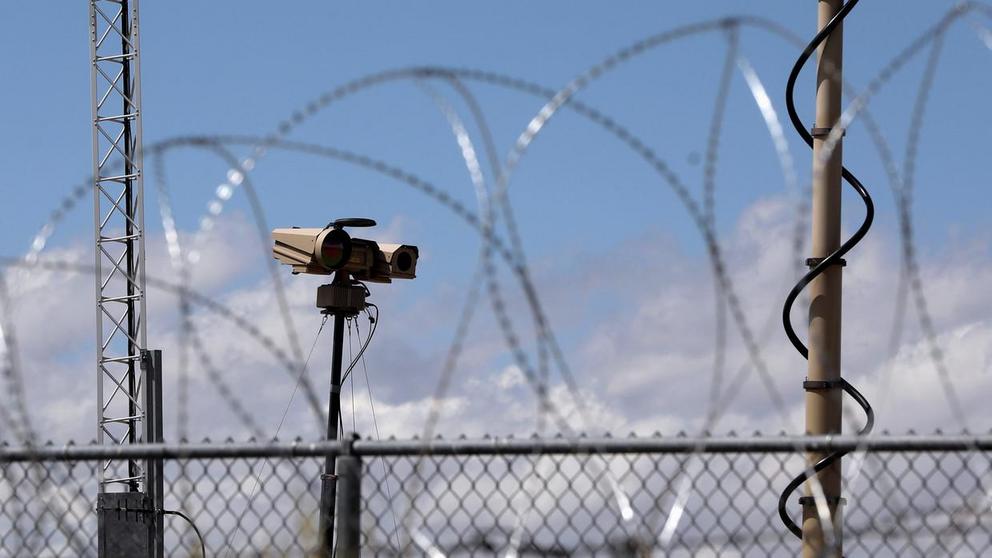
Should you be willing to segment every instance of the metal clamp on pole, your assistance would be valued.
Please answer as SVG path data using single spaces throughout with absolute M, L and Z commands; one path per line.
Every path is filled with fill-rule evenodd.
M 842 505 L 846 505 L 846 499 L 842 497 L 827 496 L 823 498 L 829 507 L 833 507 Z M 803 496 L 798 499 L 801 506 L 813 506 L 817 505 L 817 501 L 818 499 L 812 496 Z
M 842 388 L 844 384 L 844 380 L 805 380 L 803 383 L 803 389 L 806 391 L 811 391 L 828 390 Z
M 810 135 L 814 138 L 820 139 L 829 136 L 833 128 L 829 127 L 813 127 L 810 131 Z M 846 129 L 841 132 L 841 137 L 846 136 Z
M 805 261 L 806 266 L 812 269 L 817 266 L 827 258 L 821 257 L 816 257 L 812 258 L 807 258 Z M 842 267 L 846 267 L 847 263 L 845 259 L 841 258 L 837 258 L 831 265 L 838 265 Z

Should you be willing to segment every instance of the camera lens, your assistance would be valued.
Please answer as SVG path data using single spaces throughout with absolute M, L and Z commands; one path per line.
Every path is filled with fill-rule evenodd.
M 346 263 L 349 256 L 350 248 L 350 238 L 348 234 L 340 230 L 331 230 L 325 237 L 321 245 L 320 254 L 321 265 L 330 270 L 334 270 L 340 268 Z
M 412 266 L 412 258 L 409 252 L 404 251 L 399 254 L 397 258 L 397 267 L 399 271 L 404 272 L 409 271 Z

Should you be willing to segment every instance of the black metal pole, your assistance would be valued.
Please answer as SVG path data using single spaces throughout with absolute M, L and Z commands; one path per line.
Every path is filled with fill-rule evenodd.
M 334 516 L 336 496 L 336 478 L 335 474 L 336 458 L 329 456 L 325 458 L 324 472 L 321 476 L 321 494 L 319 514 L 320 556 L 325 557 L 331 557 L 334 545 Z M 338 440 L 338 419 L 340 412 L 340 389 L 342 369 L 342 356 L 345 313 L 339 310 L 330 312 L 334 319 L 331 376 L 327 433 L 327 440 Z M 343 281 L 347 285 L 348 277 L 339 273 L 335 278 L 334 283 L 339 284 Z

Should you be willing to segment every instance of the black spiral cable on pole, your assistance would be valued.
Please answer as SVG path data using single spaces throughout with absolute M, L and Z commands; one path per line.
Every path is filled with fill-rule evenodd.
M 871 226 L 874 215 L 874 206 L 868 191 L 850 171 L 842 166 L 842 177 L 862 199 L 866 210 L 864 221 L 851 237 L 846 240 L 838 249 L 815 264 L 791 290 L 785 301 L 782 318 L 785 331 L 792 344 L 803 357 L 808 359 L 808 349 L 798 336 L 791 322 L 791 310 L 798 296 L 809 283 L 831 265 L 841 264 L 842 259 L 867 233 Z M 786 87 L 786 104 L 791 123 L 808 146 L 813 149 L 813 136 L 805 127 L 796 110 L 794 100 L 794 88 L 800 72 L 813 53 L 854 8 L 859 0 L 848 0 L 841 9 L 816 35 L 807 45 L 793 66 Z M 802 529 L 791 519 L 786 509 L 787 500 L 795 490 L 809 479 L 840 459 L 849 452 L 842 451 L 831 453 L 791 480 L 780 496 L 778 504 L 779 516 L 787 528 L 798 538 L 802 539 Z M 860 405 L 866 414 L 866 423 L 858 432 L 858 436 L 869 435 L 874 425 L 874 412 L 867 400 L 853 385 L 841 378 L 840 387 Z

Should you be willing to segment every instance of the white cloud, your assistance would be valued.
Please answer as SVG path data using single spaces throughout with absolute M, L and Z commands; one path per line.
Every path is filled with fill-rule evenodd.
M 509 366 L 499 375 L 496 382 L 499 388 L 505 390 L 524 384 L 526 380 L 522 371 L 516 366 Z

